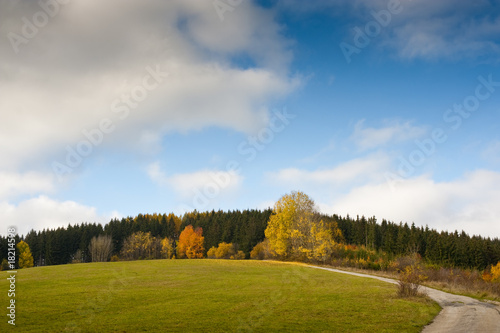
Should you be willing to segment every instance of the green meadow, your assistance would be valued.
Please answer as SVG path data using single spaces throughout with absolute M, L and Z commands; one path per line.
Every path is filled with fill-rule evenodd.
M 400 299 L 396 297 L 396 286 L 379 281 L 309 268 L 303 265 L 261 261 L 197 260 L 150 260 L 142 261 L 77 264 L 33 268 L 19 270 L 16 277 L 16 332 L 271 332 L 419 332 L 440 310 L 437 304 L 425 299 Z M 7 272 L 0 272 L 1 307 L 4 312 L 0 332 L 14 331 L 7 322 L 8 290 Z

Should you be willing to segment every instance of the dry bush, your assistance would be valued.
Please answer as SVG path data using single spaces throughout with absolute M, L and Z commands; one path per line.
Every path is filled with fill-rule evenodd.
M 426 277 L 418 264 L 413 264 L 415 265 L 410 265 L 401 270 L 398 282 L 398 296 L 403 297 L 415 297 L 421 295 L 420 291 L 420 286 L 426 279 Z
M 421 266 L 421 258 L 418 253 L 414 253 L 397 259 L 395 265 L 399 272 L 398 289 L 398 296 L 403 297 L 412 297 L 421 296 L 420 289 L 421 284 L 427 279 L 427 276 L 425 275 Z
M 91 256 L 92 262 L 107 262 L 110 257 L 113 250 L 113 245 L 111 236 L 107 235 L 100 235 L 97 237 L 92 237 L 89 247 L 89 251 Z
M 491 296 L 492 297 L 500 298 L 500 283 L 496 283 L 492 282 L 490 273 L 486 271 L 482 273 L 476 270 L 467 270 L 456 268 L 430 267 L 424 270 L 425 275 L 428 277 L 428 281 L 431 285 L 435 285 L 440 288 L 444 288 L 450 291 L 483 297 Z
M 125 239 L 121 252 L 121 258 L 125 260 L 133 260 L 154 259 L 158 259 L 162 258 L 162 240 L 152 236 L 150 232 L 145 233 L 143 232 L 136 232 Z
M 83 255 L 83 253 L 79 248 L 74 255 L 73 255 L 71 263 L 80 263 L 84 262 Z
M 415 253 L 409 255 L 397 258 L 394 264 L 395 268 L 399 271 L 403 271 L 408 267 L 414 266 L 418 266 L 421 262 L 421 258 L 419 254 Z

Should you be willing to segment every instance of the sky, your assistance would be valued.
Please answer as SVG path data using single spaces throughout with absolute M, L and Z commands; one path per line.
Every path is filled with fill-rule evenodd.
M 500 1 L 410 0 L 272 0 L 262 1 L 240 0 L 106 0 L 12 0 L 0 2 L 0 235 L 13 225 L 20 233 L 86 222 L 107 223 L 110 219 L 149 213 L 224 210 L 265 209 L 290 191 L 303 191 L 314 200 L 319 211 L 328 214 L 372 217 L 450 231 L 463 230 L 471 235 L 500 238 Z

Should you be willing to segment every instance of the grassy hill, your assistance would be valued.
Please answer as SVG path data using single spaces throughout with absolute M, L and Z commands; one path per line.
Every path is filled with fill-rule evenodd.
M 434 303 L 424 300 L 402 300 L 395 297 L 395 286 L 378 281 L 313 269 L 300 265 L 273 262 L 208 260 L 153 260 L 145 261 L 79 264 L 32 268 L 18 271 L 16 290 L 16 332 L 129 332 L 152 331 L 181 332 L 250 332 L 289 331 L 318 332 L 326 331 L 347 332 L 419 332 L 439 311 L 439 307 Z M 7 323 L 6 311 L 8 286 L 5 272 L 0 272 L 0 303 L 5 312 L 0 327 L 1 332 L 13 331 Z

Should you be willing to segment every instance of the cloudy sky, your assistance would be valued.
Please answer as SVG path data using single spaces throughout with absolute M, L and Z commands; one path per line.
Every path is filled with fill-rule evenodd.
M 113 217 L 134 216 L 141 213 L 269 208 L 282 194 L 301 189 L 314 199 L 321 212 L 372 216 L 422 225 L 441 230 L 464 230 L 468 233 L 500 238 L 500 1 L 404 0 L 319 0 L 315 1 L 185 0 L 84 0 L 0 1 L 0 234 L 13 224 L 20 233 L 82 222 L 106 222 Z

